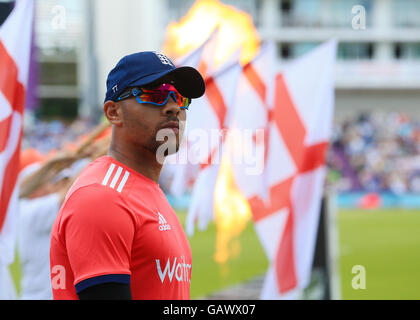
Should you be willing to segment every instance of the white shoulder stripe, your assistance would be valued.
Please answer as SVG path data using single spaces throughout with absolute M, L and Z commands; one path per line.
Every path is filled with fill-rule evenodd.
M 121 192 L 129 176 L 129 172 L 126 170 L 124 175 L 117 189 L 118 192 Z
M 101 184 L 107 186 L 112 176 L 111 184 L 110 182 L 109 187 L 114 189 L 120 177 L 123 170 L 123 169 L 120 165 L 113 176 L 116 165 L 112 162 Z M 126 169 L 124 175 L 122 178 L 116 190 L 119 192 L 121 192 L 127 181 L 129 176 L 129 173 Z
M 114 188 L 120 176 L 123 169 L 123 168 L 119 166 L 116 173 L 113 178 L 110 185 L 111 188 Z
M 107 185 L 109 179 L 115 167 L 115 164 L 112 163 L 109 168 L 102 182 L 102 185 Z

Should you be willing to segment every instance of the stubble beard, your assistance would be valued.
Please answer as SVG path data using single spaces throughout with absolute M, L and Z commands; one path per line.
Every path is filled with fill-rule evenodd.
M 156 154 L 156 158 L 159 163 L 163 164 L 166 157 L 179 151 L 181 136 L 180 134 L 176 134 L 170 129 L 162 129 L 157 132 L 155 140 L 155 144 L 156 148 L 153 152 Z

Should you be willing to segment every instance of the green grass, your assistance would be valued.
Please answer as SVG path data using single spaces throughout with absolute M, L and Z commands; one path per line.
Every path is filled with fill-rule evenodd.
M 342 299 L 420 299 L 420 210 L 385 210 L 341 210 L 339 217 L 340 260 Z M 352 273 L 353 265 L 360 265 L 365 268 L 366 284 L 366 289 L 353 289 L 352 280 L 357 274 Z
M 22 276 L 22 272 L 21 270 L 19 257 L 16 251 L 15 257 L 15 261 L 10 265 L 10 269 L 11 275 L 14 281 L 16 289 L 16 293 L 18 294 L 19 297 L 21 289 L 20 282 Z
M 420 299 L 420 210 L 394 210 L 340 210 L 338 218 L 339 235 L 341 288 L 343 299 Z M 191 288 L 191 298 L 196 299 L 234 284 L 241 283 L 265 272 L 268 266 L 267 260 L 253 227 L 251 221 L 239 237 L 240 251 L 238 255 L 232 258 L 223 266 L 216 263 L 213 258 L 215 252 L 216 236 L 216 226 L 211 223 L 205 232 L 196 231 L 193 237 L 189 238 L 192 251 L 193 261 Z M 353 289 L 352 280 L 356 275 L 351 272 L 354 265 L 362 265 L 366 271 L 366 289 Z M 19 293 L 21 272 L 18 259 L 10 268 Z M 186 212 L 179 212 L 180 221 L 185 221 Z

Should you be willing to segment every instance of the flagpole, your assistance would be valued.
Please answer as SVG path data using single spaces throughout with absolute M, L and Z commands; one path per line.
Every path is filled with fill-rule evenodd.
M 329 284 L 330 300 L 341 300 L 341 280 L 339 264 L 340 254 L 339 256 L 339 251 L 338 218 L 337 195 L 334 191 L 330 190 L 325 193 L 326 205 L 325 227 L 327 234 L 327 260 Z
M 95 36 L 95 19 L 94 0 L 88 0 L 84 2 L 85 24 L 86 35 L 79 63 L 80 64 L 79 71 L 80 69 L 79 86 L 81 87 L 82 99 L 80 106 L 79 115 L 83 118 L 98 122 L 101 118 L 102 113 L 99 107 L 100 100 L 98 93 L 97 57 L 96 55 Z

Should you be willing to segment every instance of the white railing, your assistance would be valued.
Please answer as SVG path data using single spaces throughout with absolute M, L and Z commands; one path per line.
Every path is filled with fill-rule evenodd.
M 335 72 L 336 78 L 336 83 L 337 87 L 346 88 L 375 88 L 420 89 L 420 62 L 412 61 L 393 61 L 387 62 L 365 61 L 337 61 Z

